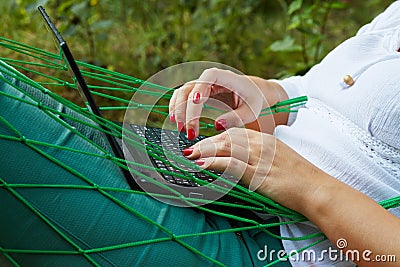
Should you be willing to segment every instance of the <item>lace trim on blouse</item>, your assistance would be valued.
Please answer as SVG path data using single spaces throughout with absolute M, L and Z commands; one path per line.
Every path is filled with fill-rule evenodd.
M 400 150 L 385 143 L 373 136 L 365 130 L 361 128 L 349 119 L 345 117 L 319 100 L 314 98 L 310 98 L 305 106 L 311 111 L 316 113 L 321 117 L 333 124 L 335 128 L 348 135 L 355 144 L 374 162 L 396 178 L 400 180 Z

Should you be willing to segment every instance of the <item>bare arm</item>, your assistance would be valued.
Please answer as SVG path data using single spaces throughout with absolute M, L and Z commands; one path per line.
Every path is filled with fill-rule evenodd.
M 400 219 L 393 215 L 367 196 L 321 171 L 302 159 L 302 163 L 295 164 L 291 167 L 283 166 L 278 170 L 290 170 L 290 173 L 280 175 L 290 175 L 294 173 L 298 173 L 304 177 L 311 176 L 310 180 L 301 177 L 295 178 L 301 181 L 310 181 L 304 184 L 309 188 L 304 188 L 299 185 L 302 190 L 293 188 L 294 192 L 299 194 L 299 198 L 302 202 L 295 201 L 285 204 L 303 214 L 322 230 L 334 245 L 340 239 L 345 239 L 348 245 L 344 250 L 358 250 L 360 257 L 359 266 L 398 266 L 400 261 Z M 287 94 L 281 86 L 273 82 L 255 77 L 251 77 L 272 105 L 287 98 Z M 287 124 L 288 114 L 280 113 L 273 116 L 260 117 L 257 122 L 247 126 L 251 129 L 260 130 L 267 133 L 271 133 L 276 125 Z M 381 262 L 385 257 L 391 261 Z M 299 168 L 297 172 L 293 171 L 295 167 Z M 286 158 L 291 158 L 287 154 Z
M 298 211 L 302 213 L 321 229 L 334 245 L 338 240 L 344 238 L 348 245 L 344 250 L 357 250 L 360 254 L 359 266 L 398 266 L 400 261 L 400 219 L 396 217 L 367 196 L 345 184 L 320 171 L 313 174 L 318 175 L 317 179 L 320 184 L 314 190 L 314 191 Z M 394 256 L 397 261 L 385 262 L 375 260 L 383 259 L 383 257 Z M 371 254 L 366 251 L 371 250 Z M 366 254 L 362 255 L 365 250 Z
M 271 193 L 271 187 L 277 187 L 271 183 L 263 190 L 259 190 L 260 193 L 265 193 L 285 205 L 304 215 L 317 226 L 318 226 L 334 245 L 338 239 L 344 238 L 348 245 L 344 250 L 357 250 L 360 254 L 359 266 L 398 266 L 400 261 L 400 220 L 369 197 L 336 179 L 330 176 L 307 161 L 282 143 L 278 142 L 281 154 L 276 153 L 275 165 L 283 165 L 275 168 L 271 174 L 276 178 L 296 174 L 292 179 L 293 186 L 286 184 L 286 193 L 288 188 L 293 197 L 284 199 Z M 394 255 L 398 262 L 389 262 L 375 261 L 375 256 L 385 256 Z M 372 254 L 367 253 L 366 258 L 362 258 L 362 252 L 370 250 Z

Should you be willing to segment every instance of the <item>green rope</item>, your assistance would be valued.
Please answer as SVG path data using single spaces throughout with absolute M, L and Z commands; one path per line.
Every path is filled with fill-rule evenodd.
M 36 153 L 79 178 L 84 184 L 80 185 L 68 184 L 39 184 L 7 183 L 4 177 L 0 177 L 0 188 L 8 191 L 70 245 L 72 250 L 42 250 L 0 247 L 0 252 L 13 266 L 19 266 L 18 262 L 13 258 L 13 254 L 82 255 L 92 266 L 100 266 L 93 258 L 93 254 L 115 250 L 164 242 L 174 242 L 197 255 L 205 259 L 213 265 L 224 266 L 224 264 L 188 244 L 184 239 L 209 235 L 217 235 L 258 229 L 273 237 L 284 240 L 298 241 L 321 238 L 308 246 L 297 251 L 299 253 L 327 239 L 321 232 L 293 238 L 278 236 L 269 231 L 271 227 L 308 221 L 305 217 L 283 206 L 264 196 L 238 185 L 229 191 L 222 185 L 214 185 L 214 189 L 240 200 L 242 204 L 217 201 L 213 202 L 213 206 L 260 212 L 288 218 L 288 220 L 276 223 L 262 224 L 252 219 L 214 209 L 210 206 L 197 206 L 208 201 L 186 197 L 179 192 L 129 166 L 133 166 L 172 175 L 206 186 L 210 183 L 197 178 L 183 168 L 179 164 L 195 169 L 216 179 L 222 184 L 233 186 L 232 182 L 206 170 L 201 169 L 195 164 L 178 156 L 156 144 L 152 144 L 142 137 L 116 123 L 90 113 L 87 109 L 74 104 L 44 87 L 55 88 L 66 87 L 76 89 L 76 85 L 64 79 L 67 69 L 61 55 L 52 53 L 2 37 L 0 37 L 0 46 L 17 53 L 18 57 L 25 56 L 24 60 L 0 56 L 0 65 L 4 69 L 4 73 L 33 87 L 70 109 L 84 116 L 87 120 L 77 118 L 45 105 L 2 76 L 1 80 L 24 94 L 26 97 L 20 98 L 0 91 L 0 95 L 40 109 L 49 117 L 101 152 L 94 153 L 27 138 L 7 120 L 0 116 L 0 122 L 11 131 L 13 135 L 0 134 L 0 139 L 23 144 Z M 16 189 L 33 188 L 72 190 L 94 190 L 128 212 L 160 230 L 166 236 L 157 238 L 101 247 L 84 249 L 71 239 L 53 222 L 45 216 L 23 197 Z M 142 214 L 113 195 L 113 193 L 147 195 L 162 198 L 182 201 L 189 206 L 204 212 L 219 216 L 245 224 L 241 226 L 207 232 L 176 235 L 169 229 Z M 119 104 L 99 107 L 103 111 L 138 109 L 163 116 L 168 116 L 166 104 L 152 105 L 131 102 L 131 94 L 136 93 L 168 100 L 171 96 L 172 89 L 138 79 L 134 77 L 77 61 L 78 65 L 83 68 L 82 73 L 90 82 L 89 87 L 94 95 L 105 101 L 112 101 Z M 94 183 L 91 179 L 47 153 L 44 148 L 52 148 L 109 160 L 119 167 L 128 169 L 137 176 L 166 190 L 170 194 L 148 193 L 128 189 L 104 187 Z M 181 174 L 117 158 L 105 148 L 91 140 L 68 123 L 64 119 L 101 132 L 105 132 L 101 126 L 105 126 L 109 134 L 122 139 L 131 145 L 152 157 L 181 172 Z M 262 110 L 260 117 L 283 112 L 296 112 L 295 108 L 306 104 L 307 96 L 282 101 Z M 385 209 L 400 207 L 400 196 L 379 202 Z M 35 82 L 11 68 L 10 66 L 41 78 L 45 80 Z M 213 125 L 202 122 L 201 129 L 213 128 Z M 265 266 L 271 266 L 281 261 L 277 260 Z M 214 109 L 205 104 L 204 109 Z M 173 160 L 166 160 L 163 155 Z M 281 260 L 288 259 L 292 254 Z M 52 71 L 56 74 L 49 75 Z

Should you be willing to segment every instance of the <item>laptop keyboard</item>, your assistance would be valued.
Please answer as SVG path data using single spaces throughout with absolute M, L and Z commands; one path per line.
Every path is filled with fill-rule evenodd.
M 132 131 L 145 138 L 150 142 L 163 148 L 163 150 L 167 150 L 187 161 L 189 160 L 182 154 L 184 149 L 193 145 L 199 141 L 206 138 L 206 136 L 200 136 L 193 140 L 188 140 L 185 133 L 181 133 L 177 131 L 166 130 L 145 126 L 131 125 Z M 209 182 L 213 182 L 215 179 L 208 175 L 190 167 L 185 164 L 174 160 L 163 152 L 156 154 L 162 159 L 172 163 L 176 166 L 197 178 Z M 159 172 L 167 182 L 181 186 L 192 187 L 196 187 L 201 185 L 193 181 L 179 177 L 176 175 L 172 175 Z M 151 156 L 151 153 L 148 154 L 154 166 L 162 170 L 168 171 L 176 174 L 187 175 L 180 170 L 165 163 L 161 160 Z M 150 152 L 155 153 L 150 145 L 146 145 L 147 151 Z M 217 174 L 219 172 L 209 171 L 213 173 Z

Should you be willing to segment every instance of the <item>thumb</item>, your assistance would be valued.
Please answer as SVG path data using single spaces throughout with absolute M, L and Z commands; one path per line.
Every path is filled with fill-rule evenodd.
M 214 123 L 214 126 L 217 131 L 221 131 L 234 127 L 240 127 L 244 125 L 245 124 L 255 121 L 257 118 L 256 112 L 253 111 L 249 106 L 245 105 L 240 105 L 237 109 L 229 111 L 230 112 L 225 113 L 217 118 Z

